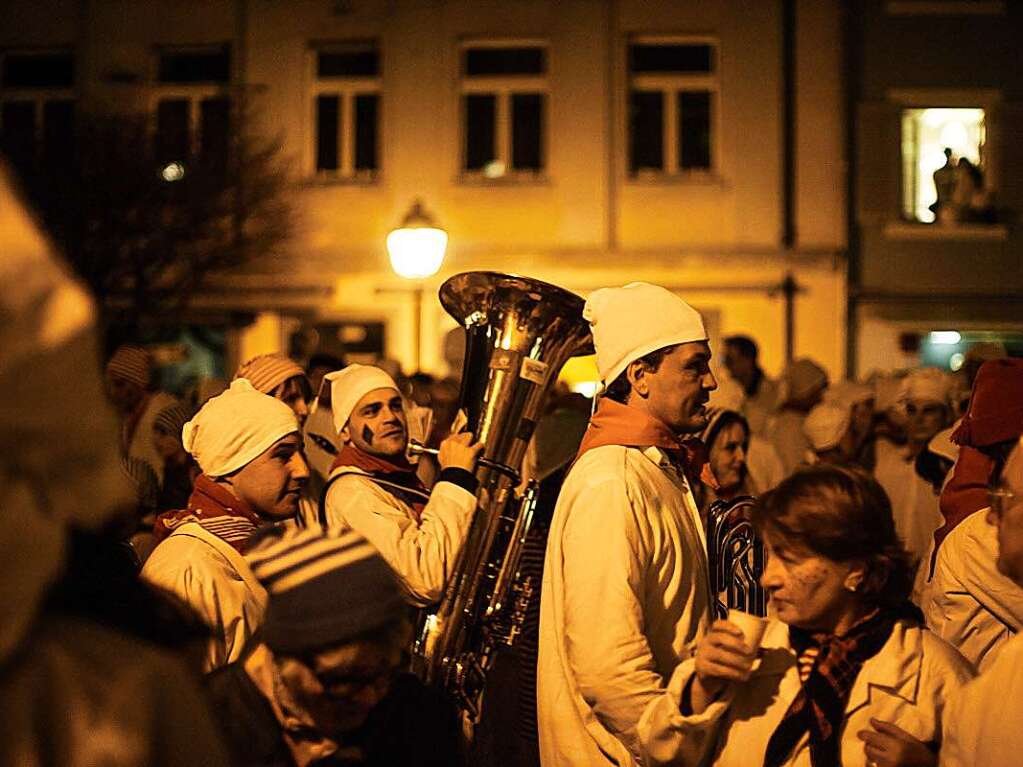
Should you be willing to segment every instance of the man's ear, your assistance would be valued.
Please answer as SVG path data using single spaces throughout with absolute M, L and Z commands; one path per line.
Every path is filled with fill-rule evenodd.
M 855 593 L 859 591 L 864 581 L 866 569 L 864 564 L 858 564 L 850 569 L 845 578 L 843 584 L 847 591 Z
M 342 445 L 348 444 L 351 440 L 349 426 L 346 424 L 339 433 L 339 437 Z
M 648 377 L 649 369 L 646 363 L 641 360 L 637 360 L 630 363 L 626 369 L 626 377 L 630 385 L 632 391 L 641 397 L 646 398 L 649 393 L 649 379 Z

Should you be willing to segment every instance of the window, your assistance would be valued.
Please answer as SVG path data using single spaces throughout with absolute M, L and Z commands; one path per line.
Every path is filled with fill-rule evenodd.
M 889 15 L 902 16 L 953 16 L 976 15 L 1004 15 L 1006 11 L 1006 0 L 888 0 L 886 4 L 886 10 Z
M 546 44 L 530 41 L 478 42 L 464 43 L 461 52 L 461 78 L 463 139 L 462 170 L 466 176 L 493 179 L 507 178 L 528 180 L 540 177 L 546 168 L 546 128 L 548 53 Z
M 23 172 L 33 171 L 41 164 L 60 166 L 71 162 L 74 144 L 74 59 L 71 52 L 9 52 L 0 54 L 0 147 L 16 168 Z
M 225 168 L 230 149 L 232 104 L 228 89 L 231 78 L 231 53 L 228 45 L 209 48 L 162 50 L 158 54 L 154 142 L 155 159 L 164 170 L 164 178 L 171 180 L 178 178 L 194 162 L 220 172 Z
M 716 42 L 701 38 L 634 38 L 628 44 L 628 171 L 633 177 L 687 174 L 712 171 L 716 165 L 715 144 L 718 80 Z
M 989 184 L 985 179 L 985 151 L 986 129 L 984 108 L 912 108 L 902 110 L 902 210 L 904 219 L 922 223 L 993 222 L 989 199 Z
M 380 167 L 379 142 L 381 72 L 379 51 L 376 43 L 371 41 L 319 45 L 313 52 L 313 149 L 312 158 L 314 171 L 321 176 L 368 181 L 374 180 Z

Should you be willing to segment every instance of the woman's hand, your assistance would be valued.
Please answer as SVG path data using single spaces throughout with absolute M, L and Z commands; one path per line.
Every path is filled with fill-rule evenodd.
M 719 618 L 713 623 L 705 636 L 701 638 L 697 646 L 695 658 L 695 674 L 690 693 L 690 704 L 693 714 L 700 714 L 722 691 L 728 683 L 746 681 L 749 677 L 756 654 L 746 643 L 742 630 L 734 624 Z
M 474 470 L 477 459 L 483 448 L 482 443 L 474 443 L 471 431 L 457 434 L 453 434 L 442 441 L 439 447 L 438 461 L 442 470 L 451 467 L 461 468 L 470 472 Z
M 869 765 L 880 767 L 934 767 L 938 762 L 936 753 L 926 744 L 892 723 L 872 718 L 870 722 L 874 730 L 862 730 L 857 734 L 865 743 L 865 751 Z

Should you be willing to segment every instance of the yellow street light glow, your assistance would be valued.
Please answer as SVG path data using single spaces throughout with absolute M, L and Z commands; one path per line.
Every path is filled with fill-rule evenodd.
M 447 234 L 443 230 L 435 228 L 403 228 L 392 231 L 387 238 L 387 247 L 393 269 L 399 276 L 410 279 L 419 279 L 432 276 L 438 272 L 443 261 L 447 243 Z
M 416 200 L 400 228 L 394 230 L 387 235 L 386 243 L 392 267 L 396 274 L 406 279 L 422 279 L 432 276 L 438 272 L 443 262 L 448 239 L 447 232 L 436 226 L 431 218 L 423 212 L 420 202 Z

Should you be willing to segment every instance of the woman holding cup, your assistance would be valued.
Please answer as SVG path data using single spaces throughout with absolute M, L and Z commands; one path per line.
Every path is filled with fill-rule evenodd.
M 763 622 L 748 615 L 715 622 L 698 644 L 694 657 L 678 666 L 668 685 L 676 706 L 666 701 L 649 711 L 638 725 L 648 764 L 792 767 L 934 765 L 941 738 L 941 712 L 946 698 L 973 676 L 969 665 L 954 649 L 924 629 L 919 611 L 908 600 L 915 570 L 895 531 L 890 502 L 877 482 L 859 470 L 828 465 L 799 470 L 762 498 L 752 517 L 769 556 L 761 581 L 770 596 L 776 617 Z

